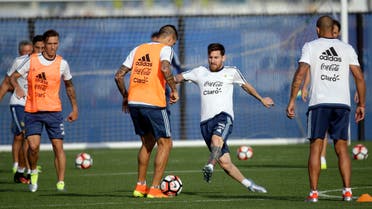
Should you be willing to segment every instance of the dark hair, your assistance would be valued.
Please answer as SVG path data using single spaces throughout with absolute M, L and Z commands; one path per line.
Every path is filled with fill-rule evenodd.
M 208 55 L 213 51 L 220 51 L 221 55 L 224 56 L 225 54 L 225 49 L 223 45 L 219 43 L 212 43 L 208 45 Z
M 318 18 L 316 25 L 319 29 L 326 30 L 332 29 L 333 27 L 334 19 L 327 15 L 325 15 Z
M 339 29 L 340 32 L 341 30 L 341 25 L 339 21 L 335 19 L 333 21 L 333 25 L 336 25 Z
M 27 45 L 31 45 L 32 47 L 32 42 L 28 40 L 23 40 L 19 42 L 18 47 L 18 51 L 21 52 L 22 48 Z
M 36 42 L 40 42 L 43 41 L 43 36 L 41 35 L 37 35 L 33 37 L 32 42 L 34 46 L 36 43 Z
M 151 35 L 152 40 L 153 38 L 157 38 L 159 36 L 158 32 L 153 32 Z
M 48 31 L 44 32 L 43 37 L 43 41 L 45 42 L 47 41 L 49 37 L 55 37 L 55 36 L 59 37 L 59 33 L 56 31 L 52 29 L 49 29 L 51 30 L 46 30 Z
M 158 33 L 156 34 L 159 36 L 164 36 L 173 35 L 176 41 L 177 39 L 178 41 L 178 34 L 177 30 L 174 25 L 165 25 L 160 28 Z

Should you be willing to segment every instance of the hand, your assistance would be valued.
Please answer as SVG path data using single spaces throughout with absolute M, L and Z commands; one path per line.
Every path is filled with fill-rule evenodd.
M 26 96 L 25 92 L 22 90 L 24 89 L 18 88 L 15 89 L 16 97 L 19 99 L 27 97 Z
M 179 100 L 179 96 L 177 91 L 173 91 L 172 93 L 171 91 L 170 97 L 170 101 L 169 99 L 170 104 L 174 104 L 175 103 Z
M 294 103 L 289 103 L 286 110 L 287 117 L 290 119 L 292 119 L 296 116 L 295 111 L 295 107 Z
M 303 101 L 306 102 L 307 102 L 308 92 L 309 91 L 305 88 L 304 88 L 300 91 L 302 92 L 301 95 Z
M 266 108 L 270 108 L 270 107 L 274 106 L 274 102 L 270 97 L 266 97 L 262 99 L 262 103 Z
M 365 107 L 357 106 L 355 114 L 355 119 L 356 123 L 357 123 L 364 119 L 365 115 Z
M 72 111 L 68 116 L 66 119 L 68 122 L 72 122 L 76 120 L 77 120 L 78 116 L 78 111 Z

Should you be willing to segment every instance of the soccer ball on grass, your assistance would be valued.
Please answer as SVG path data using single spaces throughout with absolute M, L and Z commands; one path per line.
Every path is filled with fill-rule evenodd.
M 75 167 L 78 168 L 82 169 L 86 169 L 90 168 L 93 164 L 93 158 L 87 153 L 83 152 L 78 154 L 77 155 L 75 159 Z
M 358 144 L 354 146 L 352 150 L 353 158 L 357 160 L 363 160 L 367 158 L 368 156 L 368 149 L 362 144 Z
M 242 145 L 244 146 L 240 146 L 237 150 L 237 156 L 239 160 L 245 160 L 249 159 L 253 157 L 253 150 L 250 146 Z
M 161 191 L 166 195 L 171 196 L 176 196 L 180 194 L 182 190 L 183 185 L 181 180 L 178 176 L 172 175 L 168 175 L 162 179 L 160 186 Z

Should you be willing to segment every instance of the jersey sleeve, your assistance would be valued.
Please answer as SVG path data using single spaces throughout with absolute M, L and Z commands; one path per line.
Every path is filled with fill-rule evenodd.
M 132 67 L 135 53 L 138 47 L 137 47 L 133 49 L 126 58 L 124 62 L 121 64 L 131 69 Z
M 198 77 L 197 74 L 199 73 L 197 73 L 200 68 L 199 66 L 198 68 L 196 68 L 183 72 L 182 75 L 185 80 L 188 81 L 196 82 L 196 81 Z
M 63 78 L 63 80 L 66 80 L 64 81 L 72 79 L 72 75 L 71 74 L 69 65 L 66 60 L 62 60 L 61 65 L 61 74 Z
M 302 49 L 302 52 L 301 57 L 299 61 L 299 62 L 303 62 L 309 64 L 310 64 L 310 48 L 309 43 L 305 43 Z
M 173 49 L 169 46 L 165 46 L 161 49 L 160 54 L 160 60 L 163 61 L 168 61 L 170 64 L 173 58 L 173 52 L 174 54 Z
M 242 74 L 239 69 L 238 69 L 234 67 L 233 70 L 234 68 L 235 72 L 233 78 L 233 82 L 238 84 L 241 85 L 245 83 L 247 83 L 247 82 Z
M 28 74 L 28 72 L 30 68 L 30 56 L 28 56 L 24 59 L 23 59 L 21 63 L 13 63 L 14 66 L 15 64 L 15 71 L 16 71 L 21 74 L 22 77 L 26 77 Z M 8 72 L 12 70 L 13 69 L 11 69 L 7 72 L 10 73 Z M 11 74 L 9 75 L 8 73 L 9 77 Z
M 350 57 L 350 65 L 353 65 L 360 66 L 358 59 L 358 56 L 355 51 L 353 47 L 349 47 L 351 48 L 350 52 L 351 50 Z

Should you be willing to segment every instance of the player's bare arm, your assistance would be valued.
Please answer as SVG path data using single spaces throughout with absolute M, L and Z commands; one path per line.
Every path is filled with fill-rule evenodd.
M 299 90 L 305 76 L 307 72 L 310 68 L 310 65 L 306 63 L 302 62 L 300 62 L 298 67 L 296 71 L 292 82 L 291 89 L 290 99 L 287 108 L 287 117 L 291 119 L 295 117 L 295 100 L 297 96 Z
M 310 72 L 310 70 L 308 70 L 306 74 L 304 83 L 301 92 L 302 90 L 301 96 L 303 101 L 305 102 L 307 101 L 308 93 L 308 85 L 309 85 L 311 80 L 310 75 L 311 77 Z
M 26 97 L 26 91 L 25 93 L 19 85 L 17 81 L 20 76 L 21 78 L 21 74 L 17 72 L 15 72 L 11 75 L 10 80 L 10 82 L 12 86 L 13 86 L 17 96 L 19 99 L 22 98 Z
M 12 92 L 14 89 L 10 82 L 10 77 L 6 75 L 3 80 L 0 86 L 0 101 L 1 101 L 4 95 L 8 92 Z
M 254 97 L 262 103 L 265 107 L 269 108 L 273 106 L 274 104 L 273 100 L 269 97 L 262 98 L 256 90 L 251 84 L 247 83 L 246 83 L 241 86 L 243 90 Z
M 72 111 L 67 118 L 67 121 L 72 122 L 76 120 L 77 120 L 78 116 L 78 108 L 76 96 L 75 89 L 73 85 L 72 79 L 68 80 L 66 80 L 64 81 L 66 89 L 66 93 L 70 101 L 72 107 Z
M 179 99 L 178 90 L 177 92 L 176 84 L 175 80 L 171 71 L 171 66 L 170 62 L 166 61 L 162 61 L 161 68 L 161 70 L 167 83 L 171 90 L 170 100 L 170 104 L 172 104 L 178 101 Z
M 355 121 L 358 122 L 364 119 L 365 115 L 365 102 L 366 86 L 363 73 L 362 72 L 359 66 L 351 65 L 350 64 L 350 69 L 354 77 L 355 83 L 357 89 L 357 93 L 359 98 L 358 105 L 356 109 L 355 117 Z
M 123 97 L 122 110 L 124 112 L 128 112 L 128 92 L 126 88 L 124 78 L 127 73 L 131 71 L 131 69 L 123 65 L 122 65 L 116 73 L 115 76 L 115 81 L 120 93 Z

